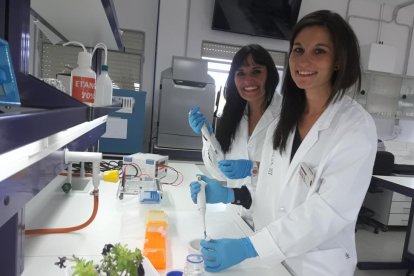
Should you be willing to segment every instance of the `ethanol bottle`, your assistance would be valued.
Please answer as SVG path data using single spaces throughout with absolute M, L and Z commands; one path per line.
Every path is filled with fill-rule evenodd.
M 92 54 L 88 52 L 83 44 L 79 42 L 75 41 L 71 41 L 62 45 L 65 46 L 71 44 L 77 45 L 83 48 L 83 52 L 79 52 L 77 61 L 78 67 L 74 68 L 71 72 L 70 89 L 70 95 L 76 99 L 84 103 L 89 105 L 93 105 L 95 101 L 96 77 L 96 73 L 91 69 L 92 59 Z
M 97 78 L 96 85 L 96 89 L 95 106 L 107 106 L 112 104 L 112 96 L 113 92 L 112 87 L 112 81 L 108 73 L 108 66 L 106 65 L 102 65 L 100 74 Z

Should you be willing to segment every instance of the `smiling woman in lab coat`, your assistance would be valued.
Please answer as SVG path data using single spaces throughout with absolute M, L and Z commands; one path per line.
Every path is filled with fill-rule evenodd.
M 220 271 L 236 264 L 247 258 L 258 256 L 273 263 L 284 261 L 297 275 L 314 276 L 353 276 L 357 260 L 355 242 L 355 226 L 358 213 L 370 182 L 377 144 L 376 129 L 372 118 L 357 102 L 345 95 L 345 91 L 355 86 L 359 90 L 361 75 L 358 41 L 351 27 L 337 14 L 326 10 L 311 13 L 301 19 L 294 28 L 290 42 L 289 64 L 282 89 L 283 97 L 280 119 L 275 121 L 269 129 L 264 146 L 260 166 L 258 183 L 252 206 L 254 223 L 257 230 L 252 236 L 239 239 L 218 239 L 201 242 L 207 271 Z M 220 187 L 216 181 L 203 176 L 206 185 L 206 196 L 209 203 L 223 202 L 227 203 L 239 200 L 239 190 Z M 197 193 L 198 186 L 195 182 L 191 187 L 192 196 Z
M 239 49 L 233 58 L 226 84 L 225 94 L 226 102 L 222 115 L 219 120 L 215 135 L 219 144 L 219 156 L 224 160 L 218 160 L 220 165 L 210 161 L 212 152 L 211 144 L 204 137 L 203 142 L 203 161 L 210 174 L 221 180 L 226 180 L 227 187 L 238 188 L 245 186 L 253 196 L 258 178 L 251 175 L 254 168 L 260 160 L 263 143 L 269 126 L 279 113 L 280 97 L 275 92 L 279 80 L 279 76 L 273 60 L 268 51 L 258 44 L 249 44 Z M 196 133 L 200 134 L 202 125 L 205 124 L 210 125 L 198 108 L 193 108 L 189 114 L 189 124 Z M 238 212 L 253 228 L 253 222 L 250 211 L 240 206 Z

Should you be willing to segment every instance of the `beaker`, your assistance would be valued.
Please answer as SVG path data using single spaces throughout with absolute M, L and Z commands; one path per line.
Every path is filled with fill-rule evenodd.
M 204 275 L 204 259 L 202 255 L 200 254 L 191 254 L 187 256 L 183 275 L 188 276 L 200 276 Z

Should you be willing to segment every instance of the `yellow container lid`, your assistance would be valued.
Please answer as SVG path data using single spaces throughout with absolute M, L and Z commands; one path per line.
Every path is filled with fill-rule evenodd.
M 109 182 L 118 182 L 119 180 L 119 174 L 118 170 L 108 170 L 110 171 L 105 171 L 103 174 L 103 180 Z

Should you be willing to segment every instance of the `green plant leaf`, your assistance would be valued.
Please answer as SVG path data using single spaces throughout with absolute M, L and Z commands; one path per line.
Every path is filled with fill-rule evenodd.
M 106 245 L 102 253 L 103 258 L 98 266 L 92 261 L 87 261 L 87 260 L 74 255 L 70 258 L 64 259 L 71 262 L 72 262 L 73 276 L 95 276 L 102 272 L 110 276 L 118 276 L 122 275 L 137 276 L 139 265 L 142 263 L 143 257 L 139 249 L 131 250 L 125 245 L 118 243 L 114 245 Z M 60 264 L 61 260 L 57 263 Z
M 75 264 L 72 268 L 73 268 L 73 272 L 72 275 L 75 276 L 94 276 L 98 275 L 96 270 L 95 263 L 94 265 L 93 261 L 88 261 L 82 258 L 79 258 L 75 256 L 73 256 Z

